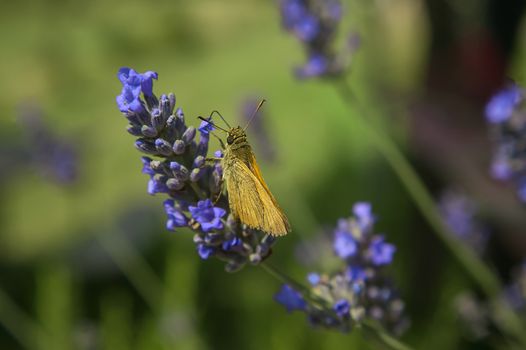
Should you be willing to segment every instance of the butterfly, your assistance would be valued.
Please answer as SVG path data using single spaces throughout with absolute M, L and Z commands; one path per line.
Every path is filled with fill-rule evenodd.
M 223 171 L 223 182 L 226 187 L 230 209 L 235 218 L 249 227 L 260 230 L 274 236 L 281 236 L 287 234 L 291 229 L 288 219 L 272 194 L 262 175 L 255 156 L 246 134 L 246 130 L 265 100 L 262 100 L 251 117 L 245 128 L 237 127 L 232 128 L 226 121 L 219 112 L 215 111 L 221 118 L 229 128 L 228 131 L 212 123 L 210 119 L 199 118 L 220 130 L 227 133 L 226 144 L 220 140 L 224 150 L 224 156 L 220 159 Z

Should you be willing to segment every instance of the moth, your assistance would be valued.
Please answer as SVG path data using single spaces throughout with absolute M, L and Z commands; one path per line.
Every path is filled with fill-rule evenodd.
M 209 123 L 217 129 L 227 133 L 226 144 L 219 138 L 225 154 L 221 160 L 223 171 L 223 182 L 226 187 L 230 209 L 235 218 L 249 227 L 263 231 L 274 236 L 282 236 L 291 231 L 289 221 L 277 202 L 263 178 L 255 156 L 246 134 L 246 130 L 265 100 L 262 100 L 252 115 L 245 128 L 237 127 L 232 128 L 219 112 L 215 111 L 221 118 L 230 129 L 226 130 L 208 120 L 201 117 L 198 118 Z

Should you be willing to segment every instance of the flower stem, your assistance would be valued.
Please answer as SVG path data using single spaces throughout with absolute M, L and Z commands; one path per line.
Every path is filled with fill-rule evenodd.
M 97 237 L 101 245 L 107 252 L 113 261 L 119 268 L 149 306 L 154 311 L 160 311 L 160 297 L 164 288 L 163 283 L 151 267 L 129 242 L 125 239 L 119 236 L 119 228 L 114 227 L 111 232 L 102 231 Z
M 347 82 L 343 79 L 337 83 L 338 91 L 342 99 L 350 108 L 355 109 L 361 117 L 356 119 L 360 124 L 372 144 L 391 167 L 407 191 L 422 215 L 439 238 L 455 257 L 472 279 L 490 299 L 498 298 L 501 288 L 499 280 L 493 273 L 476 255 L 473 251 L 455 239 L 454 235 L 445 224 L 437 210 L 434 200 L 416 171 L 393 140 L 372 123 L 366 116 L 364 109 L 360 106 Z M 501 320 L 500 325 L 508 334 L 512 335 L 526 344 L 526 340 L 523 334 L 521 321 L 513 311 L 507 305 L 501 304 L 499 312 Z
M 26 314 L 9 296 L 9 295 L 2 290 L 0 290 L 0 325 L 4 327 L 20 344 L 23 348 L 30 349 L 35 349 L 37 346 L 37 340 L 40 335 L 46 334 L 46 332 L 42 326 L 36 321 L 32 319 L 30 315 Z
M 396 350 L 411 350 L 411 348 L 397 339 L 391 336 L 382 329 L 377 325 L 367 321 L 363 321 L 361 327 L 365 336 L 375 339 L 384 345 L 391 349 Z

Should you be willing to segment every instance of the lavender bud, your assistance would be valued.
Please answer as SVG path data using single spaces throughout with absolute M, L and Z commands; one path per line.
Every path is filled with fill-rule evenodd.
M 172 148 L 170 144 L 166 140 L 159 138 L 155 140 L 155 145 L 159 153 L 166 156 L 172 155 Z
M 193 236 L 193 242 L 196 244 L 200 244 L 204 242 L 204 240 L 203 236 L 197 233 Z
M 221 178 L 219 174 L 215 171 L 214 170 L 209 178 L 209 185 L 211 193 L 216 193 L 220 192 L 221 188 Z
M 141 124 L 145 125 L 149 125 L 151 120 L 151 118 L 149 114 L 146 110 L 142 109 L 142 110 L 136 113 L 136 115 L 140 123 Z
M 164 126 L 165 121 L 163 119 L 160 109 L 156 108 L 152 110 L 151 115 L 151 121 L 153 128 L 154 128 L 158 131 L 162 130 Z
M 182 181 L 186 181 L 189 177 L 189 173 L 188 169 L 184 166 L 174 161 L 170 163 L 170 169 L 171 169 L 174 176 L 178 179 Z
M 199 142 L 197 146 L 197 151 L 196 151 L 198 155 L 206 156 L 206 155 L 208 151 L 209 138 L 209 134 L 207 133 L 201 133 Z
M 186 145 L 185 145 L 184 141 L 180 140 L 176 140 L 174 143 L 172 148 L 174 153 L 177 155 L 180 155 L 184 153 Z
M 164 94 L 161 96 L 160 103 L 160 108 L 163 124 L 169 118 L 173 110 L 173 106 L 171 109 L 171 103 L 168 97 Z
M 177 138 L 177 133 L 175 128 L 176 118 L 175 116 L 171 115 L 167 120 L 165 124 L 166 124 L 164 130 L 164 137 L 165 139 L 170 141 L 171 142 Z
M 135 147 L 139 150 L 144 153 L 151 154 L 156 154 L 158 153 L 157 150 L 154 145 L 153 145 L 146 140 L 142 139 L 138 139 L 135 143 Z
M 229 215 L 228 216 L 226 222 L 226 226 L 229 231 L 231 232 L 235 232 L 237 228 L 237 221 L 233 215 L 231 214 Z
M 194 159 L 193 166 L 195 168 L 200 168 L 204 166 L 205 162 L 205 158 L 203 156 L 199 155 Z
M 171 178 L 166 181 L 166 186 L 171 190 L 177 190 L 175 191 L 181 190 L 184 186 L 184 182 L 179 180 L 180 179 L 172 178 Z
M 191 126 L 186 129 L 182 136 L 182 140 L 186 143 L 190 143 L 194 139 L 196 134 L 196 130 L 195 127 Z
M 140 126 L 142 124 L 140 119 L 136 112 L 132 112 L 130 111 L 125 114 L 125 116 L 127 119 L 131 124 Z
M 176 123 L 175 126 L 180 136 L 184 132 L 186 128 L 183 110 L 181 108 L 177 108 L 176 112 L 175 113 L 175 119 Z
M 158 171 L 162 169 L 163 169 L 163 165 L 161 161 L 155 160 L 151 160 L 149 166 L 154 170 Z
M 157 107 L 158 107 L 159 103 L 157 98 L 155 95 L 151 94 L 152 95 L 147 94 L 143 94 L 147 105 L 150 110 L 152 110 Z
M 190 174 L 190 181 L 195 182 L 199 181 L 203 175 L 204 174 L 204 170 L 201 168 L 193 168 Z
M 129 133 L 134 136 L 143 136 L 141 129 L 141 126 L 133 124 L 129 124 L 126 129 L 128 133 Z
M 175 107 L 176 102 L 176 98 L 173 92 L 168 95 L 169 105 L 170 111 L 174 111 L 173 110 Z
M 256 265 L 260 263 L 262 259 L 260 254 L 256 253 L 254 253 L 249 255 L 249 260 L 252 264 Z
M 158 133 L 157 129 L 156 129 L 153 127 L 147 125 L 143 125 L 141 128 L 141 132 L 144 136 L 152 138 L 152 137 L 156 137 Z
M 218 245 L 222 243 L 223 241 L 224 235 L 220 233 L 207 233 L 204 240 L 206 244 L 213 245 Z

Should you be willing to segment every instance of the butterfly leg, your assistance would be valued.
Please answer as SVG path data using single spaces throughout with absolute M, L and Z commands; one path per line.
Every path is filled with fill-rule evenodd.
M 225 150 L 226 148 L 226 147 L 222 139 L 215 134 L 216 133 L 210 132 L 212 135 L 213 136 L 217 139 L 218 139 L 221 146 L 222 150 Z
M 208 157 L 210 158 L 205 158 L 205 162 L 214 163 L 218 161 L 221 161 L 222 159 L 223 158 L 212 157 Z
M 219 201 L 221 197 L 223 190 L 223 182 L 221 179 L 219 185 L 220 190 L 218 191 L 217 196 L 213 201 L 213 205 L 215 206 Z

